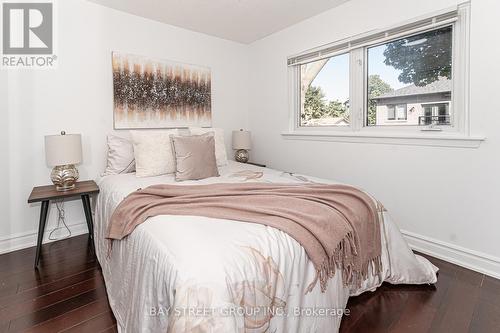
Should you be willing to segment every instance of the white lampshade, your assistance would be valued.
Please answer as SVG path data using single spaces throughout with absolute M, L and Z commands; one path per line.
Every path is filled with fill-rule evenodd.
M 251 132 L 249 131 L 240 130 L 238 131 L 233 131 L 232 134 L 232 148 L 237 150 L 242 149 L 251 149 Z
M 49 166 L 58 166 L 70 164 L 79 164 L 82 160 L 82 155 L 81 134 L 65 134 L 61 131 L 61 135 L 51 135 L 45 136 L 45 145 L 46 161 Z

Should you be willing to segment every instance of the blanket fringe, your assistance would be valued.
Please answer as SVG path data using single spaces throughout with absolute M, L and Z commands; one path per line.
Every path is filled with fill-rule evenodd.
M 346 286 L 353 286 L 357 288 L 361 287 L 362 282 L 368 277 L 371 267 L 371 275 L 380 275 L 382 269 L 381 256 L 377 256 L 366 261 L 359 270 L 355 269 L 354 266 L 355 259 L 358 254 L 355 239 L 352 233 L 348 233 L 339 244 L 332 255 L 326 260 L 325 260 L 321 266 L 316 268 L 316 274 L 315 279 L 307 286 L 305 295 L 313 290 L 318 281 L 320 282 L 321 292 L 325 292 L 327 287 L 328 280 L 334 276 L 337 270 L 341 270 L 343 285 Z

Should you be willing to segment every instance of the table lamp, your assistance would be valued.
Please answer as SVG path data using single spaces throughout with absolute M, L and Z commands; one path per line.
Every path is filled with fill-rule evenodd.
M 79 177 L 79 173 L 75 166 L 82 161 L 82 155 L 81 134 L 66 134 L 63 130 L 60 135 L 51 135 L 45 136 L 45 145 L 46 161 L 48 165 L 53 167 L 50 177 L 55 186 L 57 191 L 67 191 L 75 188 L 75 184 Z
M 232 131 L 232 149 L 236 150 L 235 155 L 235 160 L 239 162 L 244 163 L 248 162 L 249 158 L 249 154 L 248 150 L 251 149 L 251 132 L 241 129 L 238 131 Z

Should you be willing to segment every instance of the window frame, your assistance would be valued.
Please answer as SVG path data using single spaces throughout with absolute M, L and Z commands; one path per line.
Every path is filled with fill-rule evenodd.
M 387 29 L 360 35 L 310 50 L 289 58 L 289 111 L 290 115 L 289 128 L 283 135 L 289 138 L 297 138 L 301 136 L 310 138 L 316 135 L 323 137 L 333 136 L 375 138 L 387 137 L 394 138 L 400 137 L 404 139 L 408 137 L 415 138 L 432 136 L 436 138 L 453 136 L 467 139 L 472 137 L 470 133 L 469 114 L 469 55 L 470 3 L 463 3 L 451 9 L 440 11 L 424 17 L 416 18 Z M 423 126 L 413 125 L 399 126 L 395 125 L 367 126 L 368 98 L 368 49 L 372 47 L 410 36 L 441 28 L 447 26 L 452 26 L 452 80 L 450 125 L 440 126 Z M 349 94 L 350 126 L 320 126 L 314 127 L 300 126 L 300 64 L 332 57 L 349 52 L 350 57 Z M 404 28 L 421 21 L 428 20 L 431 18 L 433 23 L 428 25 L 410 30 L 404 30 Z M 402 28 L 402 32 L 370 40 L 370 36 L 379 36 L 390 29 L 396 30 Z M 453 18 L 436 24 L 433 18 L 438 15 L 448 15 Z M 300 58 L 312 54 L 318 56 L 312 60 L 300 62 Z M 477 137 L 472 140 L 482 141 L 485 137 Z M 363 43 L 363 38 L 368 39 L 368 43 Z

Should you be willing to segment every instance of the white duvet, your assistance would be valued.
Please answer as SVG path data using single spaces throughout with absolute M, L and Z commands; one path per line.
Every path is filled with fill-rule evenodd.
M 258 224 L 191 216 L 157 216 L 149 219 L 123 240 L 114 242 L 108 257 L 108 242 L 105 238 L 108 222 L 116 206 L 131 192 L 155 184 L 175 182 L 172 175 L 144 178 L 138 178 L 133 174 L 105 176 L 99 180 L 100 193 L 97 199 L 95 225 L 95 239 L 98 259 L 101 264 L 109 299 L 120 332 L 317 332 L 332 332 L 338 330 L 342 316 L 350 313 L 345 309 L 348 297 L 376 288 L 384 281 L 396 284 L 406 283 L 419 284 L 436 282 L 436 267 L 422 257 L 414 255 L 388 214 L 384 213 L 382 232 L 382 276 L 369 276 L 360 289 L 343 286 L 340 274 L 336 274 L 329 282 L 325 293 L 321 293 L 318 283 L 311 293 L 304 293 L 307 287 L 314 279 L 316 271 L 301 245 L 285 233 L 273 228 Z M 292 175 L 278 171 L 229 161 L 229 166 L 222 168 L 220 177 L 196 181 L 183 182 L 177 184 L 203 184 L 225 182 L 261 181 L 265 182 L 298 183 L 309 180 L 326 183 L 332 182 L 315 178 Z M 247 180 L 240 172 L 246 170 L 264 172 L 261 178 Z

